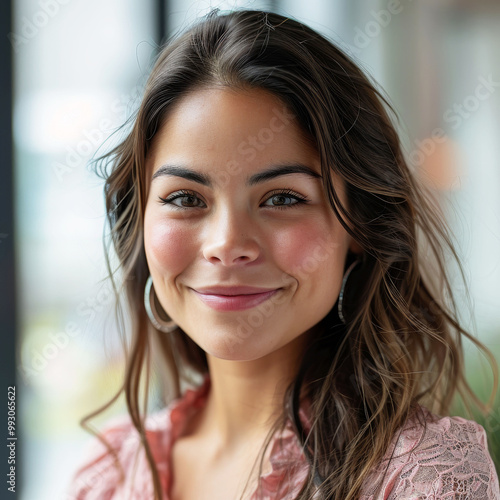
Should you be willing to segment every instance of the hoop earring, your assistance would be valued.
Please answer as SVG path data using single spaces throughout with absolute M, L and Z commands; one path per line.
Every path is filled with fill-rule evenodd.
M 343 324 L 346 324 L 346 320 L 343 313 L 343 302 L 345 290 L 346 283 L 351 272 L 357 264 L 362 262 L 362 259 L 358 259 L 352 263 L 347 270 L 344 275 L 340 292 L 338 302 L 338 313 L 339 317 Z
M 179 326 L 172 320 L 168 322 L 160 319 L 156 311 L 154 300 L 154 295 L 155 294 L 151 293 L 152 287 L 154 293 L 153 282 L 152 278 L 150 274 L 146 283 L 144 297 L 144 303 L 147 314 L 153 326 L 160 331 L 165 333 L 169 333 L 175 330 Z

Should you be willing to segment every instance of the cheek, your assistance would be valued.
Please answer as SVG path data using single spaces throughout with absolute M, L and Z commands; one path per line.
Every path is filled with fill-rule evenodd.
M 191 240 L 189 232 L 182 228 L 182 224 L 177 224 L 171 220 L 167 222 L 163 221 L 145 221 L 144 236 L 144 242 L 146 255 L 149 267 L 161 270 L 163 274 L 170 274 L 175 275 L 179 273 L 184 269 L 186 264 L 190 259 L 190 252 L 194 251 L 195 246 Z
M 342 274 L 347 247 L 345 230 L 338 224 L 332 225 L 310 219 L 305 223 L 292 226 L 280 232 L 276 237 L 275 255 L 279 261 L 280 267 L 294 278 L 302 281 L 308 277 L 315 279 L 319 276 L 323 278 L 329 277 L 334 279 Z

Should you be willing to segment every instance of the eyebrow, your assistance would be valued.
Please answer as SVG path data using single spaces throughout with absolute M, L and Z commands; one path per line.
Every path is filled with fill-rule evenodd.
M 309 166 L 299 163 L 292 164 L 276 165 L 268 169 L 257 173 L 246 179 L 246 186 L 252 186 L 269 180 L 281 176 L 295 174 L 302 174 L 316 179 L 323 177 Z M 211 188 L 213 187 L 212 179 L 209 175 L 178 165 L 163 165 L 152 175 L 152 180 L 161 176 L 174 176 L 179 177 L 196 182 Z

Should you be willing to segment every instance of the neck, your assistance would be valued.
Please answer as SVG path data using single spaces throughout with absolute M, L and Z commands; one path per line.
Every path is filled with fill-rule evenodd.
M 205 407 L 199 414 L 195 432 L 211 441 L 214 450 L 218 450 L 222 453 L 243 447 L 250 442 L 261 443 L 283 410 L 283 402 L 286 389 L 296 375 L 302 355 L 305 349 L 308 336 L 304 334 L 278 350 L 262 358 L 249 361 L 236 361 L 220 359 L 207 354 L 211 384 Z

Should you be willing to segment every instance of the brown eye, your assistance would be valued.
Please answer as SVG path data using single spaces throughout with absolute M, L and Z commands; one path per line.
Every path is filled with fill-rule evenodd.
M 201 199 L 193 192 L 185 190 L 182 190 L 172 194 L 167 198 L 159 197 L 163 205 L 164 204 L 168 204 L 175 208 L 181 209 L 194 208 L 200 208 L 200 205 L 196 205 L 197 200 L 198 201 L 203 203 Z M 179 204 L 174 202 L 177 200 L 181 200 Z
M 266 201 L 272 200 L 272 205 L 265 205 L 263 206 L 276 208 L 281 209 L 285 209 L 289 207 L 295 207 L 301 204 L 306 204 L 309 200 L 306 198 L 291 190 L 284 190 L 271 193 L 270 197 Z M 286 200 L 295 200 L 295 202 L 291 202 Z

